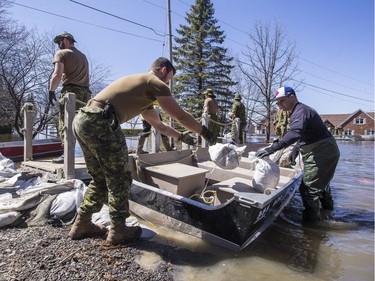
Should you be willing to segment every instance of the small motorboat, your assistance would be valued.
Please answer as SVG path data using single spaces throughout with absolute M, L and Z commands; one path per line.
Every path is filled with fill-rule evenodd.
M 130 155 L 130 165 L 134 178 L 129 197 L 130 210 L 137 216 L 154 224 L 168 227 L 175 230 L 195 236 L 211 243 L 237 251 L 241 250 L 249 245 L 266 230 L 278 216 L 294 195 L 301 182 L 302 176 L 301 169 L 288 168 L 280 167 L 280 178 L 277 187 L 260 192 L 254 188 L 253 183 L 254 172 L 251 168 L 248 157 L 241 157 L 239 166 L 231 170 L 218 167 L 211 159 L 207 148 L 199 148 L 194 151 L 189 149 L 185 150 L 135 155 Z M 266 144 L 248 144 L 244 154 L 250 151 L 255 151 Z

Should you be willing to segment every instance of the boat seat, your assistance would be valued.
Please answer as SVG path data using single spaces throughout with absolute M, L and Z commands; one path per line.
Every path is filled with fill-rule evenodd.
M 212 185 L 207 188 L 207 190 L 212 190 L 216 191 L 216 195 L 214 205 L 217 205 L 222 204 L 229 200 L 229 199 L 233 198 L 235 193 L 260 193 L 255 189 L 253 188 L 251 179 L 245 179 L 241 177 L 234 177 L 223 181 L 219 182 Z
M 200 168 L 193 166 L 180 163 L 173 163 L 169 164 L 165 164 L 145 167 L 145 172 L 146 182 L 158 187 L 161 189 L 183 196 L 188 197 L 194 194 L 195 190 L 203 188 L 205 184 L 205 179 L 206 173 L 208 173 L 207 169 Z
M 209 170 L 210 171 L 207 175 L 207 179 L 208 178 L 212 180 L 220 182 L 235 177 L 240 177 L 242 178 L 251 180 L 253 177 L 254 173 L 255 172 L 251 170 L 246 168 L 239 167 L 230 170 L 221 168 L 211 161 L 204 161 L 202 162 L 198 162 L 198 167 Z

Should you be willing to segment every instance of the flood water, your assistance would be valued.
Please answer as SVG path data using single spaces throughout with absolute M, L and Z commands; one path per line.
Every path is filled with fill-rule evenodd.
M 234 280 L 238 281 L 259 280 L 296 281 L 304 280 L 308 281 L 327 280 L 354 281 L 374 281 L 374 142 L 348 142 L 340 141 L 339 145 L 341 156 L 334 178 L 331 184 L 335 203 L 334 220 L 331 224 L 319 227 L 306 227 L 301 224 L 302 202 L 298 192 L 273 225 L 246 249 L 238 253 L 213 246 L 195 238 L 163 228 L 154 226 L 158 235 L 148 240 L 140 248 L 143 252 L 140 262 L 142 266 L 149 267 L 157 266 L 160 261 L 164 260 L 173 264 L 173 272 L 174 280 L 181 281 L 221 281 Z M 128 147 L 135 147 L 137 139 L 127 139 Z M 77 156 L 81 156 L 80 148 L 76 147 Z
M 150 266 L 161 258 L 173 264 L 174 280 L 190 281 L 194 280 L 219 281 L 234 280 L 238 281 L 253 280 L 261 280 L 294 281 L 307 280 L 374 281 L 374 142 L 339 142 L 341 157 L 333 180 L 331 184 L 335 203 L 334 220 L 328 225 L 317 227 L 307 227 L 301 225 L 302 203 L 298 192 L 289 205 L 271 227 L 251 245 L 243 251 L 236 253 L 209 245 L 197 239 L 161 228 L 157 230 L 158 235 L 148 241 L 148 246 L 143 247 L 144 254 L 141 263 Z

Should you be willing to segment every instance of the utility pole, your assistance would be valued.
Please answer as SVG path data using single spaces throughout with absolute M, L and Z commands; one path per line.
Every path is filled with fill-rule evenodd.
M 173 64 L 172 45 L 172 32 L 171 21 L 171 17 L 170 0 L 167 0 L 167 10 L 168 28 L 168 45 L 169 59 L 172 64 Z M 169 82 L 169 85 L 172 96 L 174 96 L 173 87 L 173 76 Z M 173 118 L 170 118 L 170 124 L 173 129 L 174 127 L 174 122 Z M 171 138 L 171 144 L 173 148 L 174 146 L 174 140 L 175 139 Z

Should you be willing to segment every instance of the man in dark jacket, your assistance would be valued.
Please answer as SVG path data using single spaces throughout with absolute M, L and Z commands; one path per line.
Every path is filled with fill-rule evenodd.
M 290 127 L 287 133 L 280 139 L 275 142 L 269 147 L 263 149 L 257 152 L 256 156 L 262 158 L 297 142 L 296 146 L 289 157 L 291 163 L 295 165 L 295 160 L 300 151 L 302 156 L 304 167 L 304 173 L 302 182 L 299 190 L 304 204 L 303 219 L 307 222 L 315 222 L 320 220 L 320 207 L 327 210 L 333 210 L 333 201 L 329 184 L 334 175 L 335 170 L 340 156 L 340 153 L 335 140 L 324 124 L 320 116 L 315 110 L 308 106 L 299 102 L 294 91 L 291 87 L 282 87 L 276 91 L 276 97 L 277 105 L 282 109 L 290 112 Z

